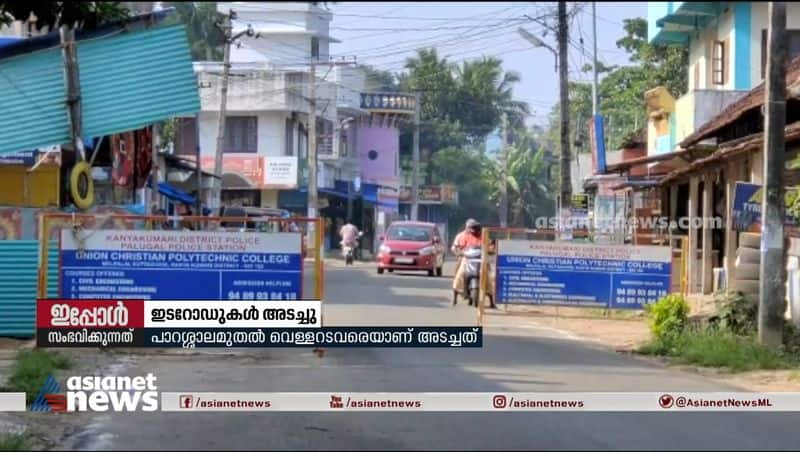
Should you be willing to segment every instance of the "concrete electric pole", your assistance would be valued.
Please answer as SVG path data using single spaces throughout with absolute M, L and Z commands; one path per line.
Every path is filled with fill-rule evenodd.
M 766 113 L 765 117 L 764 160 L 763 168 L 764 192 L 762 203 L 762 222 L 758 330 L 759 343 L 776 347 L 782 345 L 785 305 L 786 263 L 784 259 L 784 202 L 783 173 L 785 152 L 786 84 L 787 35 L 786 30 L 786 2 L 769 2 L 769 10 L 767 70 L 765 101 Z
M 509 144 L 508 139 L 508 121 L 505 111 L 502 115 L 502 123 L 501 127 L 502 137 L 502 146 L 500 154 L 501 164 L 500 198 L 499 213 L 500 226 L 504 228 L 508 226 L 508 148 Z
M 593 42 L 593 83 L 592 87 L 593 103 L 593 118 L 599 114 L 598 87 L 598 71 L 597 48 L 597 27 L 596 6 L 596 2 L 592 2 L 592 20 Z M 577 124 L 580 128 L 580 123 Z
M 219 118 L 218 123 L 217 140 L 215 152 L 214 169 L 214 173 L 217 177 L 213 181 L 212 200 L 211 198 L 212 207 L 221 208 L 221 199 L 223 168 L 223 159 L 225 136 L 225 127 L 230 64 L 230 56 L 232 21 L 235 14 L 231 9 L 228 15 L 224 16 L 223 23 L 221 27 L 226 40 L 223 52 L 223 70 L 221 86 Z M 201 168 L 201 163 L 199 155 L 197 165 Z
M 317 117 L 316 112 L 316 57 L 312 56 L 310 64 L 309 106 L 308 148 L 308 205 L 307 212 L 308 218 L 317 218 L 318 199 L 317 186 L 317 135 L 316 121 Z M 313 235 L 309 235 L 309 240 L 312 240 Z M 313 227 L 313 222 L 308 225 Z M 310 226 L 309 231 L 314 230 Z
M 414 124 L 412 158 L 412 172 L 411 195 L 412 199 L 411 208 L 411 220 L 418 221 L 418 215 L 419 203 L 418 199 L 419 185 L 419 170 L 420 158 L 419 139 L 420 119 L 420 96 L 417 91 L 414 95 L 414 115 L 413 120 Z
M 232 36 L 232 22 L 236 17 L 235 11 L 230 10 L 228 15 L 224 16 L 223 22 L 221 28 L 225 37 L 225 45 L 223 51 L 223 70 L 221 86 L 219 120 L 218 124 L 217 139 L 215 154 L 215 173 L 217 177 L 213 182 L 212 199 L 213 207 L 220 208 L 221 204 L 222 179 L 223 171 L 226 116 L 228 91 L 230 74 L 230 53 L 232 43 L 238 39 L 243 35 L 254 36 L 255 34 L 250 25 L 244 30 Z M 197 165 L 201 166 L 199 155 Z
M 572 194 L 571 177 L 570 120 L 568 82 L 568 31 L 566 2 L 558 2 L 558 59 L 560 90 L 560 105 L 561 123 L 560 127 L 561 161 L 560 176 L 561 188 L 560 193 L 562 212 L 562 216 L 568 216 L 568 212 Z

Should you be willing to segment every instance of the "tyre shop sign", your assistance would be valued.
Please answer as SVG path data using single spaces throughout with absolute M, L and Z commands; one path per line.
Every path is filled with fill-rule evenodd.
M 760 232 L 761 226 L 761 215 L 763 195 L 762 185 L 742 182 L 736 182 L 735 186 L 733 204 L 733 226 L 734 230 L 746 232 Z M 800 224 L 800 219 L 791 214 L 788 209 L 785 212 L 785 223 L 786 233 L 794 236 L 798 236 L 798 224 Z M 798 193 L 796 188 L 787 188 L 785 191 L 785 204 L 787 208 L 790 200 L 795 198 Z
M 60 235 L 60 297 L 74 299 L 220 300 L 292 300 L 301 298 L 301 235 L 297 233 L 283 233 L 158 231 L 81 230 L 63 229 Z
M 647 304 L 652 303 L 669 293 L 671 280 L 671 252 L 669 247 L 652 246 L 604 245 L 512 240 L 499 240 L 495 284 L 498 303 L 598 307 L 614 309 L 641 309 Z

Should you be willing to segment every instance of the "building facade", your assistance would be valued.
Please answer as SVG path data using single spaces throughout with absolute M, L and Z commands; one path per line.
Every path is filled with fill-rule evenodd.
M 764 79 L 768 19 L 766 2 L 648 2 L 648 39 L 651 44 L 684 46 L 689 52 L 689 63 L 687 68 L 688 88 L 687 93 L 668 93 L 664 87 L 655 87 L 645 95 L 649 115 L 648 130 L 648 155 L 661 154 L 677 150 L 680 142 L 726 107 L 760 84 Z M 800 54 L 800 4 L 791 3 L 787 3 L 787 27 L 790 38 L 789 47 L 789 60 Z

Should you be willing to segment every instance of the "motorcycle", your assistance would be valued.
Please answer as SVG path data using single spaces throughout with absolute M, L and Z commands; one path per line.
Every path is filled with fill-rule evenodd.
M 469 305 L 479 307 L 480 287 L 480 274 L 482 259 L 482 252 L 480 247 L 471 247 L 464 250 L 462 254 L 462 259 L 464 259 L 464 269 L 463 273 L 464 283 L 463 285 L 465 293 L 469 301 Z M 456 304 L 457 294 L 454 294 L 454 304 Z
M 352 265 L 354 261 L 355 257 L 355 251 L 358 246 L 358 240 L 356 240 L 352 243 L 345 243 L 343 240 L 341 243 L 342 247 L 342 251 L 345 261 L 345 265 Z M 358 232 L 358 238 L 361 238 L 363 236 L 363 232 Z

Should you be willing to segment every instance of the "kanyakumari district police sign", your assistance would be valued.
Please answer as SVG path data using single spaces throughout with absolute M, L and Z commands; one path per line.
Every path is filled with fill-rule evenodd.
M 640 309 L 666 295 L 670 291 L 671 268 L 671 252 L 669 247 L 651 246 L 623 246 L 529 241 L 499 240 L 498 247 L 496 285 L 497 303 L 509 303 L 600 307 L 615 309 Z
M 60 247 L 60 297 L 71 299 L 139 299 L 162 300 L 292 300 L 301 298 L 301 235 L 297 233 L 266 233 L 167 231 L 71 230 L 61 230 Z

